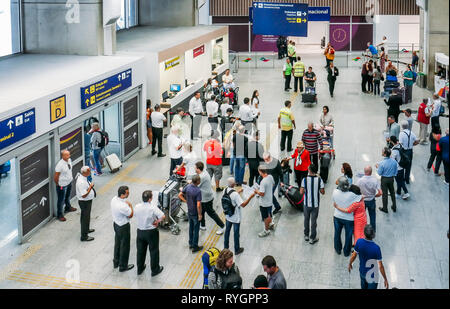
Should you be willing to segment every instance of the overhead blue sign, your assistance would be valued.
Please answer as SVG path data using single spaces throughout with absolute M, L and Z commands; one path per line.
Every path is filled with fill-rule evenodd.
M 279 3 L 257 2 L 253 2 L 252 6 L 253 8 L 253 33 L 259 35 L 275 35 L 307 37 L 308 13 L 308 4 L 290 3 Z
M 4 120 L 0 121 L 0 149 L 5 148 L 35 133 L 36 131 L 35 110 L 33 107 L 32 109 L 16 115 Z
M 81 108 L 84 109 L 88 108 L 118 93 L 132 86 L 132 69 L 129 69 L 90 85 L 86 87 L 81 87 Z
M 311 21 L 330 21 L 330 7 L 309 7 L 308 10 L 308 20 Z

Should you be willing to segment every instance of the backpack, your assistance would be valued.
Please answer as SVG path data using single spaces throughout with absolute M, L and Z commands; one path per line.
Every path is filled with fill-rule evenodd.
M 405 150 L 401 144 L 399 149 L 398 147 L 398 149 L 400 156 L 400 161 L 398 162 L 399 166 L 403 168 L 407 168 L 411 163 L 411 158 L 409 154 L 408 155 L 406 148 Z
M 98 144 L 98 147 L 103 148 L 109 144 L 109 134 L 107 132 L 103 131 L 99 131 L 99 132 L 101 136 L 101 140 Z
M 213 247 L 203 253 L 202 258 L 202 259 L 204 270 L 203 268 L 204 278 L 204 283 L 203 287 L 204 289 L 208 289 L 208 278 L 209 272 L 213 270 L 213 269 L 216 264 L 217 259 L 220 253 L 220 250 L 214 247 Z
M 232 193 L 236 191 L 234 190 L 230 190 L 228 194 L 227 191 L 228 190 L 225 190 L 222 197 L 221 201 L 222 203 L 222 207 L 225 215 L 232 216 L 233 216 L 234 212 L 235 212 L 235 208 L 232 203 L 231 196 Z
M 417 74 L 418 75 L 415 71 L 412 71 L 413 75 L 413 82 L 416 82 L 417 78 Z
M 217 280 L 220 276 L 222 280 L 222 284 L 220 288 L 223 289 L 242 289 L 242 279 L 240 275 L 239 271 L 237 271 L 234 265 L 233 266 L 230 270 L 226 275 L 214 267 L 214 272 Z

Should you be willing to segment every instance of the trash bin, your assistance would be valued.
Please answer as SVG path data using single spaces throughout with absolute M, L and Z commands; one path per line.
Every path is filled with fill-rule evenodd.
M 426 88 L 427 81 L 426 74 L 425 74 L 422 72 L 418 72 L 418 74 L 416 82 L 417 86 L 422 88 Z

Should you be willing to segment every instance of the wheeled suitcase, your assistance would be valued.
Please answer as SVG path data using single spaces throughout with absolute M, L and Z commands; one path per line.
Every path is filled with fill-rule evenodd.
M 331 163 L 331 153 L 325 153 L 321 156 L 320 161 L 320 176 L 324 182 L 325 183 L 327 183 L 329 171 L 329 167 Z
M 284 186 L 280 188 L 282 192 L 287 199 L 291 205 L 293 207 L 301 211 L 303 211 L 304 205 L 304 195 L 301 194 L 299 189 L 298 187 L 290 186 Z
M 316 93 L 315 88 L 311 87 L 307 87 L 305 91 L 306 92 L 302 94 L 302 102 L 305 103 L 316 103 L 317 101 L 316 97 Z
M 113 153 L 111 154 L 106 156 L 106 159 L 105 157 L 108 166 L 112 174 L 116 172 L 122 167 L 122 163 L 118 157 L 115 153 Z
M 389 88 L 396 88 L 400 87 L 400 83 L 396 81 L 385 81 L 384 85 L 384 89 Z

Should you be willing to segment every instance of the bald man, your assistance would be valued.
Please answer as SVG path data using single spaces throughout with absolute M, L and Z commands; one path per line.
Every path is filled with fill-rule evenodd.
M 369 165 L 364 168 L 364 176 L 358 180 L 356 184 L 360 189 L 365 198 L 364 197 L 365 206 L 368 211 L 370 219 L 370 224 L 376 231 L 376 202 L 375 198 L 381 196 L 382 192 L 380 184 L 376 177 L 372 175 L 372 167 Z
M 57 204 L 57 216 L 58 220 L 63 222 L 67 220 L 64 216 L 64 213 L 76 211 L 77 209 L 72 207 L 70 203 L 70 198 L 73 178 L 72 174 L 72 170 L 73 166 L 70 157 L 70 152 L 67 150 L 63 150 L 61 153 L 61 159 L 57 164 L 55 168 L 54 181 L 56 185 L 57 195 L 58 199 Z M 65 205 L 64 212 L 63 211 L 63 205 Z

